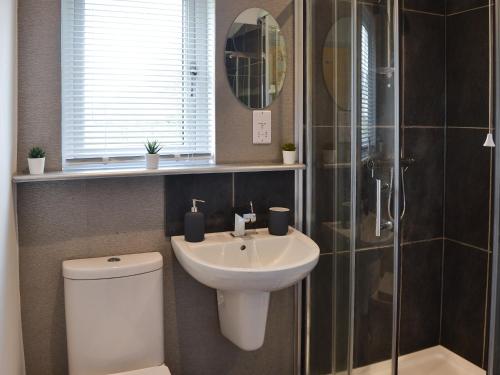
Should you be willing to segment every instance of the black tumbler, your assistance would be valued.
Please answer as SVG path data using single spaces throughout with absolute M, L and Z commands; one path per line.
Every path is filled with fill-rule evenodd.
M 268 228 L 271 235 L 282 236 L 286 235 L 288 232 L 288 227 L 290 210 L 288 208 L 278 207 L 271 207 L 269 210 L 269 224 Z

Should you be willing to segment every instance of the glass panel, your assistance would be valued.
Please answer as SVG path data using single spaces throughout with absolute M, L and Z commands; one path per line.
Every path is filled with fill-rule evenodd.
M 334 366 L 339 370 L 345 370 L 348 362 L 349 310 L 350 221 L 351 139 L 351 3 L 347 1 L 336 1 L 314 0 L 311 6 L 312 21 L 311 30 L 312 67 L 310 112 L 312 141 L 312 181 L 307 188 L 312 188 L 310 224 L 311 235 L 320 246 L 321 250 L 320 264 L 313 274 L 311 280 L 311 301 L 310 374 L 332 374 Z
M 395 180 L 394 165 L 398 150 L 394 149 L 396 129 L 394 84 L 392 2 L 387 6 L 386 1 L 354 2 L 343 0 L 314 0 L 309 3 L 309 78 L 311 95 L 308 99 L 308 122 L 311 145 L 310 156 L 308 231 L 321 248 L 320 264 L 311 276 L 310 293 L 310 321 L 309 344 L 306 363 L 306 374 L 349 374 L 356 368 L 391 359 L 392 351 L 394 264 L 394 233 L 393 229 Z M 392 364 L 389 360 L 379 374 L 392 374 Z M 356 119 L 354 133 L 351 122 L 352 118 Z M 353 55 L 352 50 L 353 40 L 356 47 Z M 352 38 L 353 22 L 356 33 Z M 353 97 L 352 82 L 356 84 Z
M 394 195 L 394 156 L 398 154 L 394 147 L 395 122 L 394 83 L 394 75 L 392 43 L 392 2 L 381 1 L 375 4 L 369 3 L 357 3 L 357 78 L 357 109 L 356 173 L 355 218 L 356 222 L 355 264 L 353 362 L 354 368 L 362 367 L 391 359 L 392 347 L 394 264 L 393 254 L 394 232 L 394 208 L 391 202 Z M 384 364 L 381 374 L 390 374 L 392 369 L 390 360 Z

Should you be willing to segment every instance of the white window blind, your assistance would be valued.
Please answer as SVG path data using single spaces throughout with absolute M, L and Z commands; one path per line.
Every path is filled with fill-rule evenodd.
M 376 72 L 375 47 L 373 31 L 368 22 L 362 24 L 361 29 L 360 68 L 360 109 L 361 131 L 361 156 L 362 160 L 369 158 L 371 153 L 375 150 L 376 134 L 375 135 L 376 123 Z
M 214 34 L 215 0 L 62 0 L 62 143 L 64 167 L 69 168 L 123 164 L 133 166 L 139 164 L 145 153 L 144 144 L 147 140 L 158 140 L 162 145 L 162 160 L 214 160 Z

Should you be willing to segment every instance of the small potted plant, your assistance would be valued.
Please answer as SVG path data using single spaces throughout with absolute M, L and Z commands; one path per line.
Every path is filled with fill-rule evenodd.
M 286 164 L 295 164 L 296 160 L 296 146 L 292 143 L 287 143 L 282 146 L 283 158 L 283 163 Z
M 39 175 L 44 173 L 45 159 L 46 152 L 40 147 L 34 145 L 29 151 L 28 155 L 28 159 L 29 171 L 31 175 Z
M 150 141 L 148 140 L 145 145 L 145 148 L 147 152 L 146 155 L 146 168 L 149 169 L 158 169 L 159 165 L 159 161 L 160 157 L 159 152 L 162 148 L 160 144 L 157 140 Z

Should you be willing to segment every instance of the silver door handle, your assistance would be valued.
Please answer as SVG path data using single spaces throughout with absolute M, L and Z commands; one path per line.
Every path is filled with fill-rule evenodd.
M 381 194 L 382 186 L 381 181 L 380 179 L 376 179 L 376 215 L 375 236 L 380 238 L 381 234 Z

